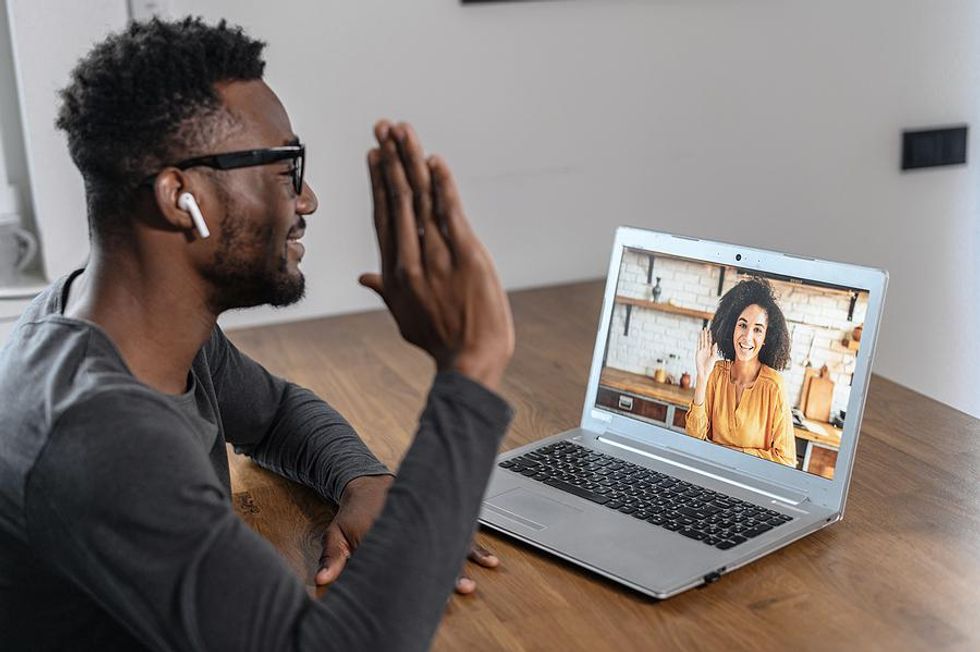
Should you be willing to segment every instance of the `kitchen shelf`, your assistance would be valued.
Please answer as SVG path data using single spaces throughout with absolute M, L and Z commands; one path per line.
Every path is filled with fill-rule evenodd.
M 710 321 L 713 317 L 713 313 L 677 306 L 664 302 L 657 302 L 618 295 L 614 298 L 616 303 L 649 309 L 674 314 L 696 318 Z

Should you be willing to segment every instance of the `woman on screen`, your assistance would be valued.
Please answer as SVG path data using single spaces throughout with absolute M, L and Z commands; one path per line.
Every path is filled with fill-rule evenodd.
M 686 417 L 686 434 L 792 467 L 796 467 L 796 452 L 792 418 L 781 375 L 778 371 L 788 367 L 790 348 L 789 334 L 784 317 L 776 302 L 771 285 L 764 279 L 755 278 L 738 283 L 722 297 L 709 329 L 701 331 L 695 357 L 697 374 L 694 397 Z M 719 352 L 722 359 L 710 366 Z

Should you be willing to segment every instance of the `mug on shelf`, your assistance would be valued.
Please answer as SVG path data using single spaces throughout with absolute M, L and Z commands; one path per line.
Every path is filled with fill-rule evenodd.
M 19 215 L 0 215 L 0 287 L 17 285 L 21 278 L 21 274 L 33 261 L 37 252 L 38 246 L 35 236 L 20 224 Z

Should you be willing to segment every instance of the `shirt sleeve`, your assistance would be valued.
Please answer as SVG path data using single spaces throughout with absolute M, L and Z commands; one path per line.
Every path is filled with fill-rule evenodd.
M 261 466 L 311 488 L 327 499 L 338 502 L 347 483 L 358 476 L 389 474 L 389 469 L 374 456 L 344 417 L 312 392 L 271 374 L 263 366 L 240 352 L 217 327 L 205 350 L 227 441 L 233 444 L 237 452 L 246 454 Z
M 711 439 L 711 427 L 710 416 L 714 400 L 716 369 L 712 369 L 707 382 L 704 404 L 699 405 L 692 400 L 688 407 L 685 424 L 685 430 L 688 435 L 702 440 Z
M 180 414 L 143 396 L 112 395 L 76 405 L 58 421 L 46 449 L 33 468 L 26 490 L 28 532 L 37 555 L 81 590 L 149 648 L 159 650 L 422 650 L 428 647 L 468 545 L 496 451 L 510 418 L 510 409 L 500 398 L 459 374 L 440 374 L 434 383 L 414 441 L 391 488 L 383 512 L 336 583 L 320 600 L 311 599 L 273 547 L 237 519 L 202 446 L 189 434 Z

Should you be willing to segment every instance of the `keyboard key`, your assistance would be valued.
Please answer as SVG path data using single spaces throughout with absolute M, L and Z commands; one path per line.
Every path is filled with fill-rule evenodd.
M 735 545 L 743 543 L 748 540 L 746 538 L 738 535 L 733 535 L 727 538 Z
M 687 507 L 679 507 L 676 511 L 681 514 L 688 517 L 698 520 L 702 520 L 705 516 L 704 514 L 694 509 Z
M 599 504 L 603 504 L 609 501 L 607 497 L 597 494 L 577 486 L 552 479 L 544 480 L 544 484 L 548 485 L 566 492 L 586 499 Z
M 742 535 L 751 538 L 762 534 L 772 529 L 772 527 L 767 525 L 760 525 L 752 529 L 742 532 Z
M 677 532 L 682 535 L 696 540 L 700 540 L 706 537 L 705 535 L 695 530 L 687 529 L 682 529 Z
M 729 541 L 723 541 L 716 544 L 715 547 L 722 550 L 726 550 L 731 548 L 738 544 L 736 544 Z

